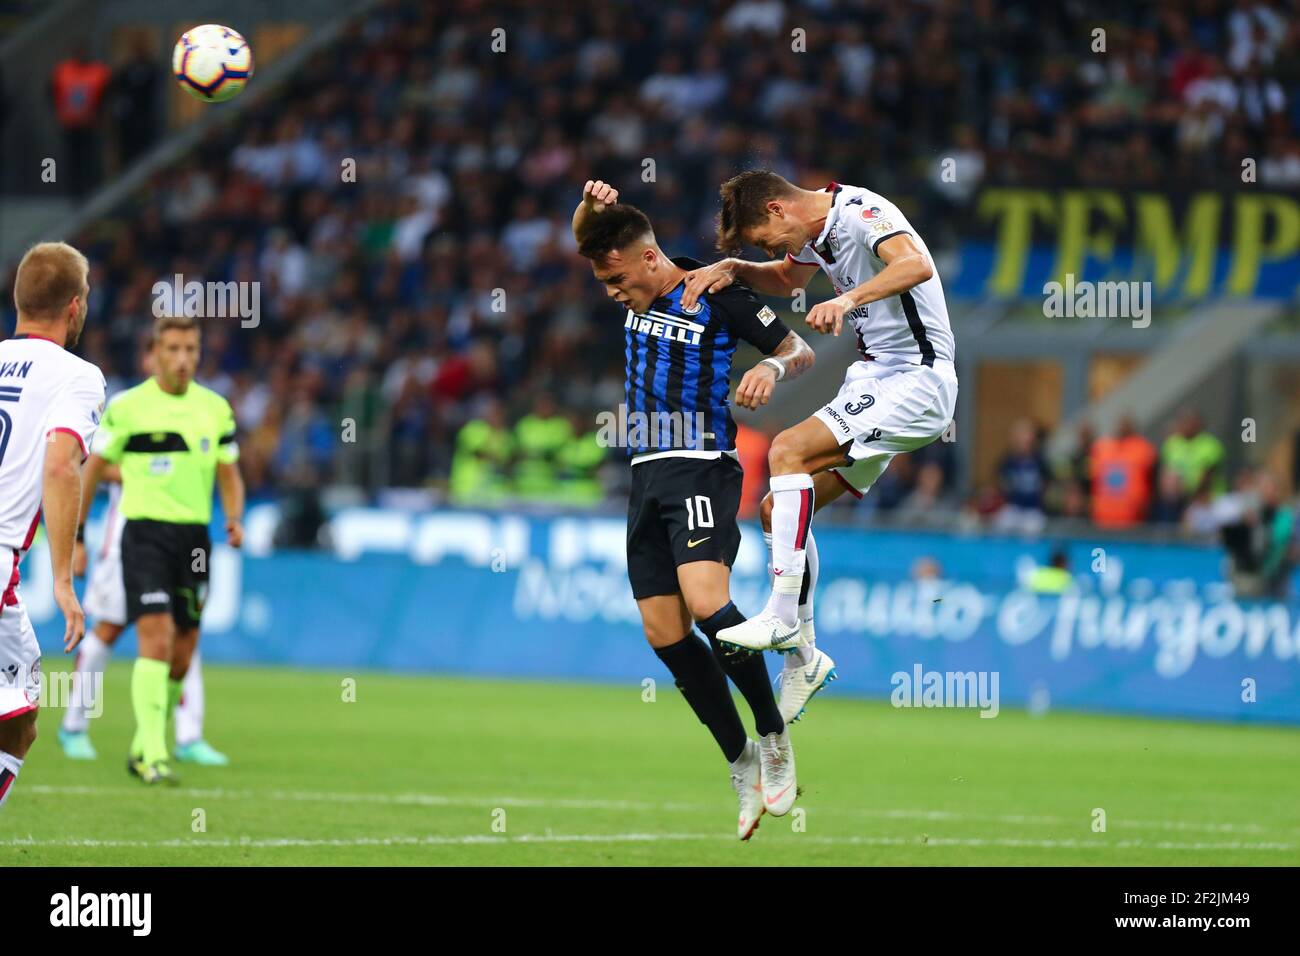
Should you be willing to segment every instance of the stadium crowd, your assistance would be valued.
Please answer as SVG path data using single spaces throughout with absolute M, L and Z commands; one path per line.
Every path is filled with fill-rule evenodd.
M 633 3 L 577 6 L 560 17 L 532 4 L 388 0 L 237 121 L 237 128 L 199 146 L 75 240 L 91 254 L 94 290 L 82 354 L 105 369 L 113 391 L 139 378 L 139 351 L 161 280 L 259 281 L 262 295 L 256 329 L 229 318 L 206 320 L 202 380 L 232 398 L 240 425 L 246 476 L 253 493 L 324 484 L 448 487 L 453 497 L 481 479 L 498 495 L 585 502 L 595 497 L 599 467 L 588 437 L 596 412 L 622 401 L 622 319 L 573 252 L 568 223 L 581 181 L 598 173 L 651 213 L 662 244 L 674 253 L 709 259 L 716 184 L 746 165 L 765 164 L 798 181 L 862 181 L 915 207 L 936 251 L 951 243 L 963 203 L 984 183 L 1111 183 L 1131 187 L 1239 181 L 1241 155 L 1259 156 L 1259 181 L 1272 186 L 1300 185 L 1300 14 L 1295 3 L 1213 0 L 1199 2 L 1044 4 L 1028 0 L 663 2 L 647 17 Z M 1091 440 L 1065 475 L 1036 458 L 1041 435 L 1018 426 L 997 487 L 976 489 L 959 507 L 976 520 L 1031 524 L 1044 514 L 1104 517 L 1088 465 L 1114 448 Z M 877 508 L 921 513 L 954 493 L 948 450 L 903 459 L 877 490 Z M 1196 522 L 1207 493 L 1172 452 L 1132 520 Z M 956 158 L 956 181 L 940 180 L 938 157 Z M 135 150 L 146 133 L 115 137 Z M 489 41 L 504 24 L 503 51 Z
M 1074 522 L 1114 531 L 1158 528 L 1183 539 L 1223 543 L 1230 562 L 1229 572 L 1239 595 L 1274 593 L 1284 588 L 1300 552 L 1294 506 L 1276 476 L 1267 470 L 1246 468 L 1230 474 L 1227 448 L 1205 428 L 1196 409 L 1183 409 L 1158 445 L 1139 432 L 1130 417 L 1121 418 L 1113 434 L 1098 436 L 1088 424 L 1079 428 L 1070 454 L 1051 461 L 1045 452 L 1049 431 L 1028 418 L 1014 423 L 992 479 L 966 494 L 958 492 L 952 443 L 940 441 L 896 458 L 863 502 L 843 501 L 856 515 L 836 506 L 829 520 L 886 520 L 912 527 L 949 527 L 1037 536 Z M 550 395 L 544 393 L 512 428 L 499 401 L 490 404 L 488 416 L 468 422 L 458 434 L 452 463 L 452 501 L 534 503 L 587 506 L 598 504 L 618 479 L 601 468 L 618 460 L 619 453 L 602 447 L 582 416 L 562 416 Z M 744 426 L 737 445 L 747 473 L 743 515 L 752 518 L 765 486 L 766 449 L 771 437 Z

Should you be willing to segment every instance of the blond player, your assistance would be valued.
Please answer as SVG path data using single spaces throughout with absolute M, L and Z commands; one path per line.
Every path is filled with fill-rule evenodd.
M 19 589 L 19 561 L 32 542 L 43 511 L 49 543 L 56 601 L 65 619 L 64 649 L 71 652 L 84 635 L 84 617 L 73 587 L 72 561 L 81 497 L 81 467 L 104 410 L 106 381 L 98 368 L 67 351 L 78 341 L 87 314 L 88 262 L 80 252 L 65 243 L 42 243 L 29 250 L 18 267 L 14 288 L 17 322 L 14 336 L 0 343 L 0 522 L 0 560 L 8 575 L 0 602 L 0 807 L 7 801 L 34 738 L 40 698 L 40 650 Z

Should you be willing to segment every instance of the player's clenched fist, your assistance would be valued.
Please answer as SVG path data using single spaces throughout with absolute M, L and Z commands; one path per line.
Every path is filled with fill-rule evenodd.
M 746 371 L 736 393 L 736 404 L 743 408 L 756 409 L 769 403 L 777 379 L 776 371 L 768 364 L 761 363 Z
M 619 192 L 612 185 L 598 180 L 588 180 L 584 186 L 583 199 L 592 212 L 601 212 L 607 207 L 617 203 Z
M 816 305 L 811 309 L 806 318 L 806 322 L 813 330 L 823 333 L 828 333 L 838 336 L 841 330 L 845 314 L 856 306 L 847 296 L 840 296 Z

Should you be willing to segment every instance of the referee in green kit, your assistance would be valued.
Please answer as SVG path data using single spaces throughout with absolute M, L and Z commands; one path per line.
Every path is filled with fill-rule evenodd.
M 229 545 L 240 547 L 245 493 L 239 470 L 233 410 L 225 398 L 193 381 L 200 357 L 200 330 L 195 318 L 162 317 L 155 323 L 151 342 L 154 376 L 113 398 L 105 410 L 97 452 L 82 503 L 83 525 L 97 484 L 99 461 L 120 465 L 122 487 L 120 506 L 126 520 L 121 546 L 128 623 L 136 624 L 140 652 L 132 676 L 132 701 L 137 727 L 128 758 L 128 770 L 148 784 L 179 782 L 170 764 L 165 731 L 198 641 L 200 618 L 207 591 L 213 485 L 219 486 Z

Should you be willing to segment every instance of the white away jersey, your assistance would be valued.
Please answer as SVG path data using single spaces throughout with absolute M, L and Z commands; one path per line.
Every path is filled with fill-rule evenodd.
M 916 245 L 929 256 L 926 244 L 897 207 L 882 196 L 860 187 L 832 183 L 825 189 L 834 199 L 821 234 L 790 258 L 799 263 L 820 265 L 839 295 L 869 280 L 886 266 L 875 253 L 880 243 L 893 236 L 910 233 Z M 864 305 L 846 313 L 845 319 L 856 331 L 860 353 L 888 363 L 934 366 L 935 359 L 953 361 L 955 353 L 954 341 L 941 282 L 936 269 L 932 277 L 906 292 Z
M 104 410 L 106 387 L 101 370 L 48 339 L 22 335 L 0 342 L 0 490 L 0 544 L 21 552 L 29 547 L 35 532 L 42 497 L 47 435 L 60 430 L 76 436 L 85 457 Z

